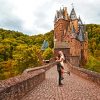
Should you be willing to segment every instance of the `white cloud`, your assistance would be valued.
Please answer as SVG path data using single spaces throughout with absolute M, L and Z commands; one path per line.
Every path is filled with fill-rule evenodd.
M 44 33 L 53 29 L 53 22 L 56 10 L 57 10 L 62 6 L 67 6 L 68 10 L 69 14 L 70 13 L 71 7 L 71 3 L 74 1 L 75 11 L 76 9 L 77 16 L 80 15 L 84 22 L 85 21 L 87 23 L 100 23 L 99 16 L 100 18 L 100 13 L 99 8 L 100 10 L 100 4 L 99 0 L 66 0 L 0 0 L 0 27 L 4 27 L 5 28 L 17 30 L 30 35 L 34 34 L 43 33 Z

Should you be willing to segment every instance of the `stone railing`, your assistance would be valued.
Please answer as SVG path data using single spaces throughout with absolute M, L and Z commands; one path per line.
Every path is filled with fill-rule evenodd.
M 26 69 L 23 73 L 30 73 L 34 71 L 41 70 L 39 69 L 44 69 L 46 71 L 50 69 L 52 67 L 57 64 L 57 62 L 53 62 L 39 67 L 38 67 Z
M 68 66 L 67 66 L 72 73 L 76 74 L 81 77 L 94 82 L 98 84 L 99 86 L 100 84 L 100 74 L 96 72 L 88 70 L 83 68 L 77 67 L 72 65 L 67 61 Z
M 39 84 L 44 80 L 45 80 L 45 71 L 46 71 L 52 67 L 56 64 L 56 62 L 54 63 L 50 63 L 50 64 L 39 67 L 28 69 L 25 70 L 22 74 L 12 78 L 10 78 L 6 80 L 0 81 L 0 100 L 19 100 L 27 93 Z

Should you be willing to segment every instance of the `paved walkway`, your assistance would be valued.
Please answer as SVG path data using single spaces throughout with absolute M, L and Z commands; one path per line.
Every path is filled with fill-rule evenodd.
M 94 82 L 89 81 L 77 76 L 77 75 L 71 73 L 70 77 L 66 72 L 64 75 L 63 85 L 64 84 L 62 87 L 59 87 L 57 82 L 58 74 L 56 70 L 56 66 L 54 66 L 54 67 L 47 71 L 46 76 L 46 80 L 45 80 L 39 85 L 34 89 L 27 94 L 22 100 L 100 100 L 100 87 L 93 83 Z

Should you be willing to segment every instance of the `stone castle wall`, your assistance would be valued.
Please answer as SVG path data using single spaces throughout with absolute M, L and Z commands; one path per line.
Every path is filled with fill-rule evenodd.
M 70 43 L 71 47 L 70 45 L 70 52 L 71 56 L 80 56 L 81 52 L 81 45 L 79 41 L 73 38 Z
M 63 41 L 64 36 L 66 33 L 66 29 L 68 26 L 69 22 L 63 19 L 59 19 L 59 22 L 58 20 L 54 26 L 54 33 L 55 37 L 57 40 L 58 41 Z

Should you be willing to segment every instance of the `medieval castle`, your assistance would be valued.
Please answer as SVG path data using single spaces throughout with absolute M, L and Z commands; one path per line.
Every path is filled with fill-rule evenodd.
M 58 10 L 57 10 L 54 21 L 54 51 L 56 55 L 59 50 L 63 51 L 64 54 L 67 60 L 68 59 L 73 65 L 80 66 L 84 66 L 86 63 L 88 58 L 87 53 L 88 55 L 88 36 L 86 31 L 85 33 L 85 26 L 82 21 L 80 17 L 78 19 L 74 9 L 73 7 L 70 14 L 70 16 L 67 11 L 67 7 L 63 7 L 63 9 L 60 8 L 59 12 Z

